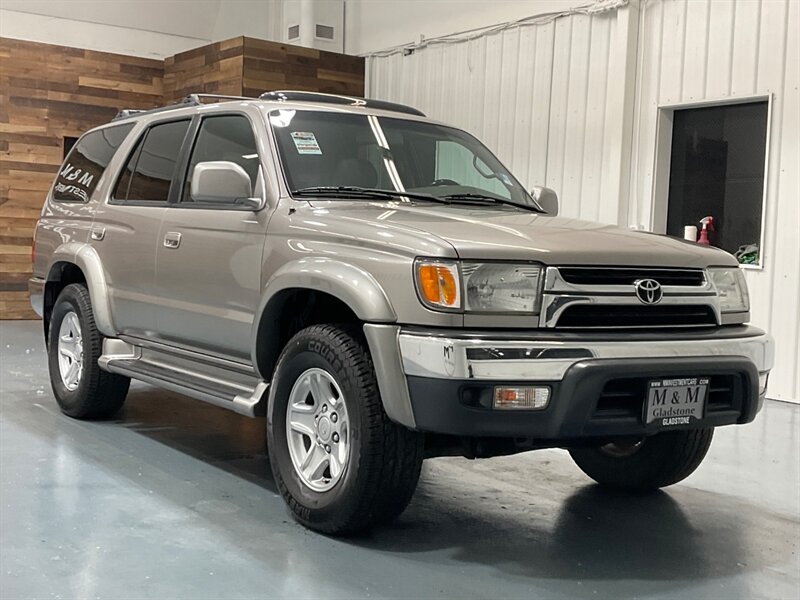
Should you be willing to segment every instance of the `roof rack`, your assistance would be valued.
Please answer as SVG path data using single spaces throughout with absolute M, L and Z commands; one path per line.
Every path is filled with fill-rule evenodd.
M 284 102 L 293 101 L 312 102 L 372 108 L 415 115 L 425 117 L 424 113 L 415 108 L 405 105 L 386 101 L 350 96 L 300 91 L 270 91 L 260 95 L 258 99 L 263 100 Z M 207 100 L 224 101 L 247 100 L 255 100 L 251 97 L 204 93 L 195 93 L 185 97 L 178 103 L 146 110 L 128 109 L 120 110 L 111 121 L 115 121 L 137 116 L 150 114 L 182 108 L 201 105 Z
M 424 113 L 413 107 L 397 103 L 351 96 L 300 91 L 271 91 L 260 94 L 259 99 L 277 101 L 294 101 L 313 102 L 353 106 L 359 106 L 409 114 L 425 117 Z
M 185 97 L 178 103 L 146 110 L 128 109 L 120 110 L 112 120 L 113 121 L 146 114 L 151 114 L 169 110 L 204 104 L 204 100 L 214 99 L 215 100 L 226 100 L 230 101 L 237 100 L 255 100 L 251 97 L 204 93 L 195 93 Z
M 188 101 L 197 104 L 203 104 L 202 100 L 211 99 L 217 99 L 233 101 L 234 100 L 256 100 L 252 97 L 248 97 L 232 95 L 205 93 L 194 93 L 184 98 L 184 102 Z

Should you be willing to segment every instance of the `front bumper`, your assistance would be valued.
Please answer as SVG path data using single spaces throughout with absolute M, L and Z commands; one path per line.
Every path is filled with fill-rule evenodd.
M 369 325 L 365 327 L 387 413 L 396 421 L 418 430 L 465 436 L 528 437 L 543 439 L 560 439 L 648 433 L 641 416 L 646 380 L 663 377 L 709 376 L 713 378 L 705 418 L 694 426 L 708 427 L 752 421 L 762 405 L 765 392 L 765 380 L 774 363 L 774 345 L 770 336 L 757 328 L 741 326 L 677 337 L 673 335 L 634 333 L 613 335 L 541 332 L 511 333 L 429 331 L 385 325 Z M 544 410 L 506 411 L 493 409 L 487 400 L 496 385 L 535 385 L 547 385 L 551 391 L 549 404 Z M 628 396 L 623 406 L 605 399 L 607 386 L 626 388 Z

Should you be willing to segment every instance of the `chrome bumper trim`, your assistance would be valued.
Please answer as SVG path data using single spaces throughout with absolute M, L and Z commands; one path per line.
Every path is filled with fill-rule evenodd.
M 443 379 L 520 380 L 556 381 L 562 379 L 569 368 L 578 362 L 596 359 L 645 358 L 662 358 L 666 361 L 676 358 L 707 358 L 717 356 L 737 356 L 749 358 L 761 373 L 772 369 L 774 362 L 774 343 L 772 337 L 765 333 L 751 337 L 692 340 L 615 341 L 595 342 L 567 341 L 538 341 L 534 339 L 500 340 L 461 337 L 440 337 L 417 332 L 401 331 L 398 338 L 403 368 L 406 375 Z

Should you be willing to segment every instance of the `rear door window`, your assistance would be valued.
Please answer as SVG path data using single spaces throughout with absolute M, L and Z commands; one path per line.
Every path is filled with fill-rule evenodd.
M 191 120 L 183 120 L 157 124 L 149 128 L 132 152 L 115 188 L 113 197 L 118 200 L 125 200 L 135 202 L 167 202 L 170 189 L 183 142 Z
M 87 133 L 73 146 L 59 172 L 53 190 L 53 200 L 61 202 L 87 202 L 96 188 L 101 177 L 116 152 L 132 129 L 135 124 L 129 123 L 105 128 Z

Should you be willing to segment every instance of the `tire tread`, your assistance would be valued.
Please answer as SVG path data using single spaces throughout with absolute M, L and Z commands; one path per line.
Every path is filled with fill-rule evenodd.
M 292 497 L 281 477 L 276 475 L 278 486 L 289 507 L 301 523 L 325 533 L 353 534 L 390 521 L 399 515 L 411 500 L 420 474 L 424 449 L 423 436 L 391 421 L 383 410 L 372 361 L 366 348 L 362 332 L 354 325 L 313 325 L 301 331 L 287 345 L 287 349 L 300 337 L 322 338 L 340 350 L 344 368 L 352 373 L 358 383 L 366 417 L 363 434 L 366 440 L 366 456 L 362 456 L 360 464 L 366 466 L 360 476 L 361 485 L 355 505 L 338 517 L 322 522 L 314 520 L 311 512 Z M 278 363 L 277 371 L 285 358 L 285 350 Z
M 88 289 L 83 284 L 69 284 L 62 290 L 56 302 L 56 307 L 65 299 L 73 301 L 79 310 L 85 355 L 83 377 L 88 377 L 88 381 L 82 382 L 79 390 L 84 391 L 76 406 L 67 406 L 59 402 L 64 413 L 73 418 L 90 420 L 110 418 L 117 413 L 124 403 L 131 379 L 120 375 L 107 372 L 99 368 L 97 361 L 102 354 L 103 336 L 97 328 Z M 57 344 L 58 333 L 56 325 L 60 326 L 60 321 L 52 320 L 49 336 L 50 344 Z M 51 373 L 51 380 L 59 376 L 58 372 Z M 54 385 L 57 400 L 59 394 Z
M 583 472 L 602 485 L 633 491 L 650 491 L 678 483 L 693 473 L 705 458 L 713 437 L 713 428 L 665 432 L 646 439 L 643 447 L 636 453 L 628 457 L 617 458 L 606 455 L 598 448 L 578 448 L 570 449 L 570 453 L 574 461 Z

